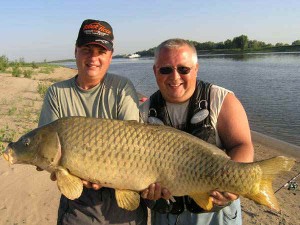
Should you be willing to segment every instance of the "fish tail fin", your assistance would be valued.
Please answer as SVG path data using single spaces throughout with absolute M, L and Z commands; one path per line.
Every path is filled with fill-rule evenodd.
M 295 159 L 289 158 L 283 156 L 280 156 L 258 162 L 256 162 L 260 167 L 262 171 L 262 177 L 261 181 L 259 185 L 259 191 L 257 194 L 253 195 L 250 194 L 245 196 L 259 203 L 267 206 L 274 210 L 279 211 L 280 211 L 280 208 L 272 187 L 272 183 L 274 179 L 277 174 L 283 171 L 288 171 L 292 168 L 295 163 Z

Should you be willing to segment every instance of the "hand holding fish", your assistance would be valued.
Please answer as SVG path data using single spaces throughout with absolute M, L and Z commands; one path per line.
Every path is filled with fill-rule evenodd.
M 149 187 L 141 192 L 141 197 L 145 199 L 152 200 L 157 200 L 161 198 L 168 200 L 171 198 L 171 194 L 167 188 L 161 187 L 161 184 L 159 183 L 152 183 L 154 184 L 150 184 Z
M 93 188 L 94 190 L 98 190 L 103 187 L 102 186 L 102 185 L 94 183 L 88 182 L 90 181 L 82 180 L 83 185 L 87 188 Z
M 233 201 L 237 199 L 238 199 L 239 196 L 235 194 L 227 192 L 220 192 L 215 190 L 210 192 L 210 196 L 212 197 L 212 201 L 214 205 L 221 206 L 226 206 L 230 204 Z
M 157 200 L 161 198 L 168 200 L 170 199 L 172 195 L 167 188 L 161 187 L 161 183 L 153 183 L 155 184 L 151 184 L 148 188 L 141 192 L 141 194 L 142 198 L 150 200 Z M 238 199 L 239 196 L 235 194 L 227 192 L 220 192 L 216 190 L 214 190 L 210 192 L 210 196 L 212 197 L 212 201 L 214 205 L 221 206 L 226 206 L 236 199 Z

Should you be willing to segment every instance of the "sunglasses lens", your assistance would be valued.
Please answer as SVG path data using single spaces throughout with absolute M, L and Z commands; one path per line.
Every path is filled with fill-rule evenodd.
M 183 66 L 179 66 L 181 67 L 177 67 L 176 69 L 179 74 L 185 75 L 190 73 L 191 69 L 191 68 Z M 171 67 L 161 67 L 159 70 L 160 74 L 167 75 L 172 73 L 173 72 L 173 68 Z
M 189 73 L 190 73 L 191 68 L 182 66 L 181 67 L 177 67 L 177 70 L 179 74 L 181 74 L 185 75 Z
M 169 74 L 173 72 L 173 68 L 169 67 L 161 67 L 159 70 L 160 74 Z

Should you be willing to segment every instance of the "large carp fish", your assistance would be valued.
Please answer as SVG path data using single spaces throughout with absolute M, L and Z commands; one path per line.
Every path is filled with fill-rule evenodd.
M 133 121 L 124 121 L 94 118 L 78 117 L 69 117 L 57 120 L 47 125 L 35 129 L 24 135 L 16 142 L 11 142 L 3 152 L 4 158 L 12 164 L 29 164 L 37 166 L 56 175 L 58 187 L 62 194 L 71 199 L 79 198 L 83 189 L 82 179 L 107 187 L 114 188 L 119 207 L 129 210 L 133 210 L 138 207 L 140 200 L 139 192 L 145 189 L 152 183 L 159 182 L 171 192 L 173 196 L 180 196 L 189 195 L 200 206 L 207 211 L 214 207 L 208 193 L 212 190 L 227 191 L 246 197 L 277 211 L 279 211 L 279 206 L 272 188 L 272 179 L 281 171 L 289 171 L 294 164 L 296 160 L 280 156 L 255 163 L 238 163 L 233 161 L 220 149 L 191 135 L 168 126 L 143 124 Z

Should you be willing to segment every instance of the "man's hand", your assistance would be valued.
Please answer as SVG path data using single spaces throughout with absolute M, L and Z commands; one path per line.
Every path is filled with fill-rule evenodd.
M 157 200 L 161 198 L 168 200 L 172 197 L 170 191 L 169 193 L 168 189 L 161 187 L 160 183 L 154 183 L 150 185 L 149 186 L 149 187 L 141 192 L 141 197 L 145 199 L 152 200 Z
M 212 200 L 215 205 L 220 206 L 225 206 L 229 205 L 232 201 L 236 200 L 239 196 L 235 194 L 227 192 L 221 192 L 214 190 L 215 191 L 211 191 L 210 195 L 213 199 Z
M 82 180 L 83 185 L 87 188 L 93 188 L 95 190 L 99 190 L 101 187 L 102 189 L 102 185 L 89 182 L 90 181 Z

